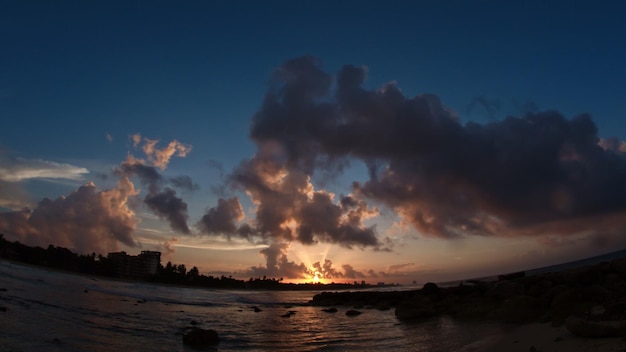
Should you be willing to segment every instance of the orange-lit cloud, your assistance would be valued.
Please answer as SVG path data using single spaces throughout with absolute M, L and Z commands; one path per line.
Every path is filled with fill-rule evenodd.
M 118 249 L 118 241 L 128 246 L 136 245 L 132 234 L 138 222 L 134 212 L 127 205 L 128 199 L 137 193 L 132 183 L 126 178 L 121 178 L 114 189 L 98 191 L 93 183 L 89 183 L 79 188 L 65 197 L 60 197 L 54 200 L 44 198 L 33 211 L 25 210 L 20 212 L 0 213 L 0 229 L 8 235 L 26 244 L 46 247 L 50 244 L 67 247 L 82 253 L 104 253 Z

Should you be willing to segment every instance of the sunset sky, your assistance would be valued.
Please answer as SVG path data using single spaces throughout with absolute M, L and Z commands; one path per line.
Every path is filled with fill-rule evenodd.
M 426 282 L 485 276 L 560 263 L 626 248 L 626 1 L 183 1 L 10 1 L 0 1 L 0 230 L 8 239 L 45 247 L 52 243 L 81 253 L 160 250 L 165 261 L 199 267 L 201 273 L 244 278 L 266 276 L 299 282 L 318 276 L 325 282 Z

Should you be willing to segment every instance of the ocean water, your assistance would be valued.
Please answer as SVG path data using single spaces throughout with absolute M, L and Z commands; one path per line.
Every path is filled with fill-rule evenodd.
M 318 292 L 306 291 L 242 291 L 198 289 L 109 280 L 65 273 L 0 261 L 0 306 L 7 309 L 0 313 L 0 351 L 192 351 L 182 343 L 182 335 L 194 326 L 218 331 L 221 341 L 212 351 L 429 351 L 437 352 L 456 351 L 478 340 L 498 332 L 499 327 L 488 323 L 459 323 L 447 317 L 443 317 L 420 323 L 402 323 L 397 320 L 393 310 L 359 309 L 364 313 L 353 318 L 345 315 L 346 307 L 338 307 L 338 313 L 321 312 L 321 307 L 307 306 L 307 302 Z M 280 317 L 289 311 L 296 311 L 288 318 Z M 252 307 L 259 307 L 262 311 L 256 313 Z

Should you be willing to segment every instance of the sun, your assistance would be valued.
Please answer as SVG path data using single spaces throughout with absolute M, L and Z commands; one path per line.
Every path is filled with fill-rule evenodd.
M 317 284 L 321 281 L 319 276 L 319 272 L 316 272 L 313 278 L 313 283 Z

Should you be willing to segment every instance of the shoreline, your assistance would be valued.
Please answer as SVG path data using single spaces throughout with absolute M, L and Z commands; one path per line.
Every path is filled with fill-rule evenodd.
M 572 351 L 583 352 L 613 352 L 624 351 L 626 344 L 626 339 L 621 337 L 603 338 L 585 338 L 573 335 L 563 325 L 558 327 L 553 326 L 549 323 L 532 323 L 518 326 L 503 326 L 501 333 L 487 336 L 456 351 L 457 352 L 499 352 L 503 351 L 512 352 L 527 352 L 531 351 L 542 352 L 568 352 Z

